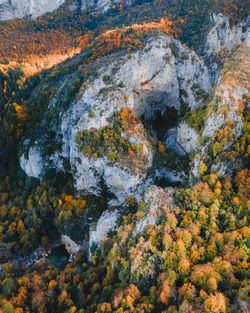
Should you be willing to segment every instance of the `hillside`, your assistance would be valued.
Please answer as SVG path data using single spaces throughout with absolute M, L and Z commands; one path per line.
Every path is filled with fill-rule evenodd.
M 2 11 L 9 20 L 0 22 L 0 283 L 0 313 L 44 312 L 72 313 L 109 312 L 205 312 L 209 313 L 246 312 L 250 309 L 249 288 L 250 235 L 249 220 L 249 148 L 250 50 L 249 13 L 246 1 L 165 0 L 164 1 L 56 1 L 51 8 L 43 1 L 34 6 L 35 12 L 28 6 L 19 10 L 16 4 L 5 1 L 0 2 L 0 20 Z M 27 15 L 36 18 L 10 19 Z

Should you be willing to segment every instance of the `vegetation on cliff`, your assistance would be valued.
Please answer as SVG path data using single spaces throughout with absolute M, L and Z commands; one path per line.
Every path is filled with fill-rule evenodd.
M 200 136 L 200 144 L 208 143 L 199 164 L 199 178 L 175 189 L 173 193 L 174 208 L 163 204 L 152 213 L 157 223 L 147 226 L 141 234 L 137 232 L 137 226 L 148 214 L 148 203 L 135 201 L 136 193 L 125 200 L 123 216 L 117 221 L 117 230 L 110 232 L 102 242 L 100 248 L 90 247 L 92 252 L 91 263 L 88 257 L 88 248 L 77 254 L 74 260 L 61 270 L 46 260 L 30 266 L 17 267 L 9 262 L 14 258 L 29 254 L 41 245 L 45 249 L 63 233 L 78 242 L 87 241 L 90 219 L 96 220 L 107 207 L 110 194 L 104 185 L 99 197 L 77 192 L 74 188 L 68 158 L 63 161 L 64 173 L 48 168 L 42 181 L 26 176 L 19 166 L 19 154 L 45 129 L 43 154 L 50 156 L 62 146 L 56 132 L 57 122 L 60 116 L 97 76 L 95 62 L 100 62 L 100 58 L 115 52 L 127 54 L 142 48 L 147 37 L 160 32 L 179 38 L 182 42 L 199 51 L 208 30 L 208 23 L 211 12 L 222 12 L 230 16 L 231 23 L 236 23 L 246 15 L 246 1 L 234 0 L 211 1 L 201 0 L 185 0 L 177 1 L 161 0 L 157 1 L 135 1 L 130 8 L 115 4 L 107 13 L 91 15 L 87 12 L 71 12 L 64 8 L 35 20 L 23 19 L 0 23 L 0 257 L 1 264 L 0 285 L 0 312 L 9 313 L 40 312 L 62 313 L 139 312 L 176 312 L 215 313 L 242 312 L 249 309 L 249 269 L 250 255 L 249 200 L 250 193 L 249 148 L 249 92 L 239 101 L 234 100 L 239 87 L 249 91 L 249 68 L 242 55 L 233 54 L 226 62 L 222 77 L 220 94 L 212 94 L 198 110 L 191 112 L 183 112 L 183 117 L 201 136 L 208 118 L 214 113 L 223 114 L 226 122 L 209 138 Z M 81 130 L 75 140 L 85 157 L 96 159 L 105 156 L 113 164 L 125 164 L 134 168 L 145 165 L 142 143 L 131 141 L 132 136 L 149 138 L 155 152 L 154 166 L 167 167 L 171 161 L 171 167 L 188 171 L 189 157 L 180 159 L 155 138 L 151 138 L 131 109 L 116 111 L 107 124 L 99 129 Z M 80 55 L 49 70 L 43 69 L 61 61 L 60 57 L 49 65 L 44 64 L 48 55 L 73 55 L 82 51 Z M 227 97 L 242 120 L 242 133 L 237 133 L 236 123 L 228 118 L 232 108 L 224 103 Z M 228 173 L 211 172 L 212 166 L 223 164 L 227 165 Z M 30 71 L 23 64 L 31 61 L 43 60 Z M 71 78 L 60 90 L 60 83 L 67 75 Z M 49 105 L 53 98 L 56 102 L 55 108 L 50 110 Z M 163 133 L 162 124 L 154 127 Z M 109 82 L 110 76 L 103 76 L 104 82 Z M 95 118 L 94 112 L 89 112 L 89 119 Z M 47 126 L 53 122 L 54 132 Z M 125 87 L 121 81 L 119 88 Z M 30 142 L 24 140 L 29 136 Z

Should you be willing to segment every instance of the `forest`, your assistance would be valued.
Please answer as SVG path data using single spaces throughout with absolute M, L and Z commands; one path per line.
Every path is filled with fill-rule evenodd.
M 108 197 L 112 197 L 104 184 L 100 196 L 76 192 L 68 158 L 64 160 L 64 172 L 58 172 L 52 168 L 46 171 L 43 181 L 27 176 L 20 166 L 19 159 L 22 147 L 28 134 L 32 140 L 43 129 L 42 117 L 46 116 L 48 123 L 57 119 L 47 111 L 50 100 L 59 92 L 59 83 L 64 75 L 72 75 L 73 79 L 62 92 L 57 104 L 64 111 L 85 89 L 97 74 L 94 65 L 102 57 L 115 53 L 128 54 L 141 49 L 149 36 L 163 33 L 178 39 L 198 53 L 206 35 L 209 17 L 212 11 L 221 12 L 230 16 L 230 23 L 235 24 L 248 14 L 247 1 L 233 0 L 183 0 L 179 1 L 155 0 L 151 1 L 137 1 L 129 8 L 117 4 L 104 14 L 91 15 L 87 12 L 74 12 L 63 8 L 34 20 L 26 18 L 0 22 L 0 262 L 0 312 L 7 313 L 45 312 L 56 313 L 144 312 L 191 313 L 205 312 L 210 313 L 248 312 L 250 300 L 249 274 L 250 248 L 249 206 L 250 186 L 249 156 L 250 152 L 250 135 L 248 103 L 250 98 L 250 84 L 247 85 L 248 92 L 240 103 L 235 103 L 242 118 L 242 134 L 236 139 L 234 122 L 228 120 L 226 125 L 214 134 L 207 148 L 207 156 L 201 160 L 199 168 L 199 179 L 173 188 L 173 204 L 168 206 L 163 205 L 156 209 L 156 223 L 146 227 L 143 233 L 136 232 L 136 225 L 149 213 L 148 204 L 143 201 L 136 201 L 136 195 L 126 198 L 124 215 L 117 221 L 116 231 L 111 231 L 101 244 L 99 249 L 95 246 L 89 247 L 92 254 L 88 259 L 88 250 L 79 252 L 73 261 L 59 267 L 45 259 L 31 266 L 17 266 L 12 260 L 29 255 L 39 247 L 48 250 L 53 242 L 57 241 L 62 233 L 68 235 L 77 243 L 88 240 L 89 228 L 88 217 L 98 218 L 108 208 Z M 129 157 L 134 162 L 133 157 L 141 155 L 142 146 L 133 144 L 129 140 L 131 133 L 143 133 L 139 126 L 142 122 L 131 109 L 126 108 L 121 111 L 117 110 L 108 125 L 98 129 L 79 131 L 76 141 L 83 156 L 90 158 L 107 157 L 111 163 L 121 163 Z M 219 103 L 205 102 L 198 110 L 184 112 L 183 118 L 201 134 L 210 113 L 216 109 Z M 246 72 L 240 61 L 235 71 L 235 60 L 228 58 L 224 71 L 230 73 L 222 82 L 230 85 L 232 95 L 241 83 Z M 157 160 L 177 159 L 175 154 L 167 149 L 161 141 L 152 139 L 151 143 Z M 28 73 L 24 63 L 44 61 L 48 55 L 67 55 L 65 60 L 37 66 L 34 71 Z M 222 161 L 232 162 L 235 167 L 232 175 L 210 171 L 212 165 Z M 56 134 L 48 131 L 46 139 L 48 143 L 45 154 L 52 155 L 54 151 L 61 149 L 61 142 L 55 142 Z M 192 155 L 177 161 L 184 167 L 194 159 Z M 225 120 L 231 110 L 224 108 Z M 237 71 L 244 74 L 233 77 L 233 73 Z M 112 78 L 104 75 L 103 80 L 107 82 Z M 77 70 L 79 75 L 75 78 L 72 73 Z M 94 112 L 89 112 L 89 118 L 94 118 Z M 223 148 L 233 142 L 229 150 Z M 117 88 L 124 88 L 122 81 Z M 206 142 L 207 138 L 201 138 L 201 142 Z

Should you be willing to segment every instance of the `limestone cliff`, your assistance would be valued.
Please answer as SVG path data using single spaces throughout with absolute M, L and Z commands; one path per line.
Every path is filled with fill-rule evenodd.
M 183 105 L 190 109 L 195 109 L 203 102 L 205 97 L 211 92 L 212 87 L 208 70 L 204 63 L 194 52 L 183 46 L 178 41 L 162 35 L 157 38 L 150 38 L 142 51 L 137 51 L 128 56 L 116 57 L 116 61 L 105 60 L 106 65 L 98 67 L 98 77 L 87 85 L 80 99 L 72 104 L 67 112 L 61 112 L 61 116 L 57 130 L 63 140 L 62 151 L 49 157 L 42 157 L 43 151 L 43 145 L 41 137 L 37 139 L 36 148 L 31 148 L 27 156 L 21 156 L 21 165 L 28 175 L 36 177 L 42 177 L 46 167 L 56 167 L 63 170 L 63 158 L 69 158 L 78 191 L 85 189 L 98 194 L 100 186 L 100 179 L 104 179 L 111 192 L 115 194 L 120 202 L 136 190 L 139 198 L 141 194 L 140 190 L 152 163 L 152 153 L 143 124 L 137 124 L 137 132 L 128 134 L 130 143 L 141 146 L 141 156 L 144 160 L 142 167 L 138 166 L 135 172 L 129 164 L 116 162 L 110 165 L 105 155 L 94 157 L 88 157 L 81 152 L 76 139 L 80 132 L 100 129 L 114 123 L 113 116 L 116 110 L 122 111 L 126 107 L 132 110 L 136 117 L 154 118 L 156 112 L 165 112 L 168 107 L 174 107 L 178 113 Z M 53 98 L 48 109 L 52 112 L 57 109 Z M 134 157 L 138 162 L 140 158 Z M 44 162 L 39 162 L 41 157 Z M 200 92 L 201 96 L 196 95 Z
M 60 142 L 60 149 L 49 155 L 45 153 L 47 148 L 46 131 L 41 128 L 39 135 L 32 141 L 24 141 L 24 152 L 20 158 L 20 164 L 27 175 L 42 179 L 47 168 L 55 168 L 59 171 L 70 171 L 74 177 L 77 190 L 100 195 L 102 181 L 115 197 L 108 205 L 121 205 L 128 196 L 134 195 L 138 201 L 143 198 L 147 188 L 154 183 L 154 177 L 165 177 L 169 181 L 181 181 L 189 174 L 175 171 L 169 172 L 165 167 L 154 169 L 153 164 L 157 153 L 152 146 L 152 135 L 144 122 L 146 120 L 153 121 L 159 112 L 161 117 L 170 108 L 178 112 L 176 125 L 165 133 L 163 142 L 165 146 L 175 151 L 180 157 L 198 154 L 193 161 L 190 177 L 199 175 L 200 161 L 208 155 L 208 150 L 217 132 L 227 127 L 228 121 L 232 128 L 232 140 L 224 145 L 222 152 L 240 136 L 242 128 L 242 121 L 239 111 L 239 106 L 246 92 L 246 82 L 242 85 L 236 82 L 246 81 L 249 57 L 247 20 L 236 26 L 230 27 L 228 19 L 221 16 L 212 16 L 212 22 L 214 23 L 208 35 L 202 57 L 176 40 L 162 34 L 148 36 L 143 49 L 128 53 L 113 53 L 91 63 L 91 71 L 97 73 L 86 80 L 79 93 L 68 105 L 66 109 L 61 108 L 59 99 L 67 98 L 67 85 L 78 76 L 78 71 L 64 75 L 59 81 L 59 87 L 48 107 L 48 114 L 53 117 L 47 127 L 56 134 L 54 140 Z M 97 224 L 97 229 L 91 229 L 91 243 L 99 243 L 107 235 L 107 231 L 115 227 L 118 214 L 114 211 L 114 215 L 105 212 Z M 233 79 L 233 83 L 229 83 L 232 71 L 227 63 L 222 74 L 220 68 L 229 52 L 240 45 L 244 46 L 236 52 L 239 61 L 246 60 L 239 63 L 243 77 L 239 77 L 237 70 L 233 69 L 237 79 Z M 138 227 L 138 232 L 143 230 L 146 225 L 154 222 L 154 216 L 148 214 Z M 216 166 L 208 162 L 207 166 Z M 223 162 L 221 162 L 221 169 L 223 173 Z M 65 159 L 68 165 L 65 170 Z M 124 143 L 127 149 L 123 149 Z
M 46 0 L 38 0 L 40 1 L 34 0 L 0 0 L 0 20 L 8 20 L 14 18 L 30 17 L 35 18 L 45 13 L 54 11 L 55 10 L 64 3 L 65 3 L 65 0 L 52 0 L 54 1 Z
M 36 18 L 46 13 L 51 12 L 59 8 L 61 5 L 66 4 L 70 10 L 84 10 L 89 9 L 95 12 L 100 12 L 104 13 L 113 5 L 118 2 L 123 2 L 120 0 L 70 0 L 38 0 L 0 0 L 0 20 L 9 20 L 15 18 L 20 18 L 27 17 Z M 125 1 L 127 5 L 131 1 Z

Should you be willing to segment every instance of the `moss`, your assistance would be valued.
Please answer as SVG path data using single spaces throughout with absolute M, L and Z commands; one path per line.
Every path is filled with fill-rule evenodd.
M 195 99 L 197 102 L 201 100 L 205 100 L 208 96 L 208 95 L 204 89 L 198 89 L 195 93 Z
M 105 75 L 104 77 L 103 75 L 103 80 L 105 83 L 110 81 L 111 77 L 110 75 Z
M 186 91 L 184 89 L 180 89 L 180 96 L 182 96 L 186 98 L 188 97 L 188 95 Z
M 63 169 L 66 171 L 70 171 L 71 170 L 71 166 L 70 161 L 69 159 L 65 159 L 63 162 Z
M 201 146 L 202 146 L 207 142 L 208 138 L 207 136 L 203 136 L 202 138 L 201 135 L 198 139 L 198 145 Z
M 99 90 L 99 95 L 103 94 L 107 94 L 108 90 L 108 88 L 104 87 Z
M 118 86 L 120 88 L 124 88 L 125 86 L 123 82 L 121 81 Z
M 63 143 L 58 143 L 52 142 L 54 143 L 51 143 L 47 146 L 45 150 L 45 154 L 46 156 L 50 156 L 54 154 L 57 151 L 61 152 L 62 144 Z
M 194 93 L 197 89 L 200 89 L 200 84 L 198 83 L 196 83 L 192 85 L 191 89 Z

